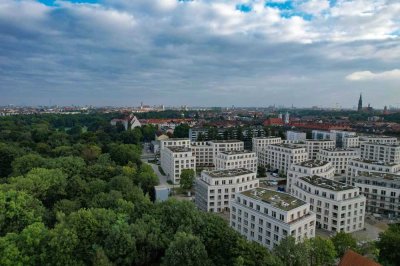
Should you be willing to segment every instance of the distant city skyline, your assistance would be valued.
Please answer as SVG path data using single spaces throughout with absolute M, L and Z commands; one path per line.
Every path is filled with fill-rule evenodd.
M 276 106 L 357 108 L 358 97 L 362 92 L 363 104 L 382 110 L 385 106 L 400 107 L 400 22 L 398 18 L 400 3 L 396 0 L 366 1 L 328 0 L 231 0 L 82 0 L 56 1 L 11 0 L 0 2 L 0 105 L 54 105 L 137 106 L 142 102 L 152 105 L 176 106 L 181 105 L 210 107 L 251 106 L 257 107 Z

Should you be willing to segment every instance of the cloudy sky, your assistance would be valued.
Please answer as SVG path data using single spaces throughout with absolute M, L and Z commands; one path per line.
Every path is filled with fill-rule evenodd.
M 303 106 L 335 106 L 352 107 L 356 105 L 359 94 L 363 92 L 364 102 L 382 109 L 384 105 L 400 106 L 400 0 L 148 0 L 98 0 L 66 1 L 0 0 L 0 104 L 76 104 L 137 106 L 141 101 L 150 104 L 212 106 L 267 106 L 273 104 Z

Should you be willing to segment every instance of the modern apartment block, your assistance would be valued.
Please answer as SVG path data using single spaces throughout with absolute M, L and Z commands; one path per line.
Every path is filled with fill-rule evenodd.
M 293 141 L 305 141 L 306 139 L 306 133 L 304 132 L 292 131 L 290 130 L 286 132 L 286 140 Z
M 232 150 L 234 151 L 223 151 L 218 153 L 216 157 L 215 164 L 215 168 L 218 169 L 225 169 L 244 168 L 256 173 L 257 171 L 257 157 L 255 152 L 247 151 L 243 150 L 243 151 Z
M 289 170 L 288 171 L 288 177 L 298 178 L 302 176 L 314 176 L 314 175 L 322 177 L 329 179 L 333 179 L 335 173 L 335 169 L 330 162 L 315 160 L 308 160 L 306 161 L 294 164 L 291 165 Z
M 391 144 L 383 144 L 377 143 L 365 142 L 360 145 L 360 154 L 361 158 L 369 160 L 386 162 L 393 163 L 400 163 L 400 145 L 396 144 L 395 145 Z
M 213 147 L 209 141 L 198 141 L 194 142 L 191 142 L 191 146 L 193 154 L 196 158 L 196 167 L 199 168 L 210 168 L 214 167 L 214 163 L 213 162 L 214 156 Z
M 231 202 L 231 206 L 230 223 L 231 227 L 251 241 L 255 241 L 272 250 L 282 239 L 290 235 L 294 237 L 297 243 L 309 238 L 313 238 L 315 234 L 316 214 L 310 211 L 310 204 L 294 197 L 289 194 L 270 190 L 262 188 L 256 188 L 236 194 L 235 200 Z
M 237 168 L 235 169 L 218 170 L 208 171 L 203 171 L 200 178 L 196 180 L 195 191 L 196 189 L 195 200 L 196 206 L 200 209 L 205 211 L 216 212 L 229 211 L 229 202 L 235 198 L 235 193 L 255 188 L 259 186 L 259 181 L 256 177 L 256 173 L 244 168 Z
M 335 148 L 336 146 L 336 144 L 334 140 L 306 140 L 305 143 L 306 150 L 308 154 L 308 158 L 311 159 L 317 159 L 317 156 L 319 152 L 323 149 L 328 149 Z
M 396 137 L 384 136 L 360 136 L 360 142 L 365 142 L 381 144 L 385 144 L 394 145 L 398 144 L 398 140 Z
M 291 165 L 295 163 L 300 163 L 308 160 L 308 154 L 305 147 L 301 147 L 297 145 L 289 144 L 276 144 L 272 145 L 268 145 L 265 150 L 263 155 L 264 161 L 264 166 L 269 165 L 272 170 L 278 170 L 284 174 L 286 174 Z
M 363 172 L 353 179 L 355 186 L 359 188 L 361 193 L 366 196 L 366 211 L 370 213 L 374 213 L 383 215 L 390 217 L 388 218 L 400 217 L 400 175 L 389 174 L 385 173 L 377 173 Z
M 189 139 L 183 138 L 170 138 L 172 139 L 160 140 L 160 152 L 163 148 L 170 147 L 186 147 L 190 148 L 191 144 Z
M 282 139 L 280 137 L 276 137 L 273 136 L 269 137 L 261 137 L 253 138 L 252 141 L 252 151 L 255 152 L 258 158 L 258 163 L 261 165 L 266 165 L 264 155 L 265 157 L 265 150 L 268 145 L 276 144 L 280 144 L 282 143 Z
M 299 178 L 288 177 L 288 181 L 292 184 L 289 192 L 298 198 L 310 203 L 310 210 L 316 213 L 317 228 L 321 228 L 328 231 L 337 232 L 343 231 L 348 233 L 364 229 L 364 223 L 366 202 L 366 198 L 362 195 L 360 193 L 358 188 L 342 183 L 317 176 L 304 176 Z
M 346 149 L 353 148 L 359 148 L 360 144 L 360 141 L 359 136 L 346 136 L 348 137 L 344 137 L 342 141 L 342 148 Z
M 243 141 L 235 140 L 214 140 L 209 142 L 212 147 L 213 151 L 213 162 L 215 166 L 217 154 L 220 152 L 229 151 L 240 151 L 244 150 L 244 143 Z
M 362 173 L 365 172 L 369 172 L 382 173 L 400 175 L 400 164 L 374 161 L 362 159 L 351 159 L 348 163 L 346 174 L 346 181 L 349 185 L 353 184 L 353 178 L 358 176 Z
M 343 148 L 346 142 L 346 138 L 352 137 L 356 137 L 357 136 L 356 132 L 343 131 L 337 130 L 324 131 L 318 130 L 312 130 L 312 139 L 320 140 L 324 139 L 329 140 L 334 140 L 336 143 L 336 147 Z
M 331 162 L 332 164 L 335 168 L 335 173 L 338 174 L 345 174 L 349 160 L 358 158 L 360 157 L 359 152 L 358 150 L 354 149 L 330 148 L 332 149 L 322 149 L 317 155 L 317 160 Z
M 175 184 L 179 184 L 180 180 L 180 176 L 183 169 L 191 169 L 196 170 L 196 157 L 192 154 L 192 149 L 187 147 L 181 146 L 172 146 L 161 149 L 161 166 L 166 174 L 168 179 L 172 181 Z
M 214 136 L 218 136 L 218 138 L 225 139 L 238 139 L 238 128 L 210 128 L 194 127 L 189 129 L 189 139 L 192 141 L 198 141 L 200 137 L 204 140 L 211 140 L 213 136 L 209 136 L 210 131 L 212 131 Z M 265 136 L 265 130 L 260 126 L 251 126 L 244 129 L 239 129 L 245 139 L 250 139 L 254 137 L 260 136 L 261 137 Z

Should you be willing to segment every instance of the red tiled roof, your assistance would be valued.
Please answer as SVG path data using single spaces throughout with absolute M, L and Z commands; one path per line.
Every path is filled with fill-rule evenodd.
M 381 266 L 381 264 L 377 263 L 372 260 L 365 257 L 351 250 L 347 250 L 343 257 L 341 259 L 338 265 L 339 266 Z

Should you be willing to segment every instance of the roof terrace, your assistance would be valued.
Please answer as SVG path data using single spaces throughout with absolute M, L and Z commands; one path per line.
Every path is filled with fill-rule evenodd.
M 216 170 L 210 171 L 204 171 L 203 173 L 213 178 L 232 177 L 244 175 L 249 174 L 255 173 L 247 169 L 243 168 L 237 168 L 233 169 Z
M 289 211 L 296 208 L 306 204 L 307 203 L 303 201 L 294 197 L 289 194 L 262 188 L 254 188 L 254 189 L 242 192 L 240 194 L 247 196 L 254 199 L 259 200 L 268 204 L 274 207 L 287 211 Z
M 335 191 L 342 191 L 352 189 L 356 188 L 355 187 L 347 185 L 347 184 L 332 180 L 324 178 L 317 176 L 306 176 L 304 177 L 300 177 L 300 179 L 305 181 L 310 184 L 321 188 L 330 190 Z

